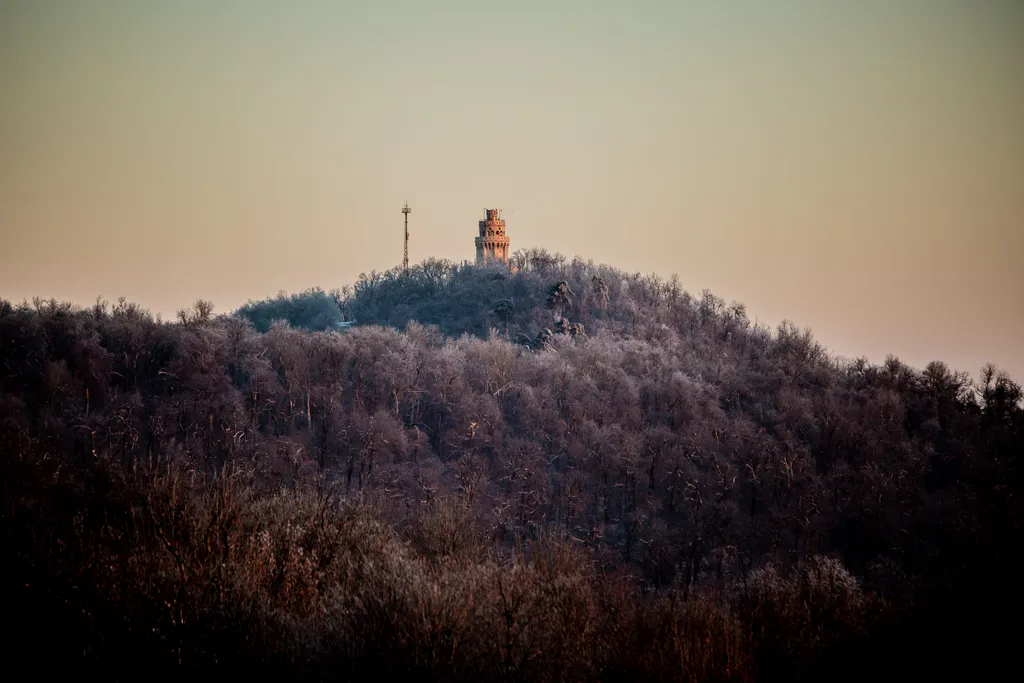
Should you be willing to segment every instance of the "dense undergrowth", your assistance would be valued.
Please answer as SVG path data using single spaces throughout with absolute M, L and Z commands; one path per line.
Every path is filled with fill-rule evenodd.
M 1024 430 L 1020 386 L 988 367 L 976 383 L 936 362 L 919 371 L 891 358 L 882 366 L 834 358 L 791 323 L 769 331 L 708 292 L 695 299 L 675 284 L 531 251 L 516 255 L 518 273 L 431 261 L 409 271 L 366 275 L 350 290 L 250 303 L 235 315 L 215 318 L 205 302 L 168 324 L 127 302 L 81 310 L 54 302 L 0 306 L 0 428 L 4 596 L 17 635 L 6 641 L 9 656 L 39 669 L 95 669 L 114 679 L 233 673 L 258 678 L 357 680 L 850 680 L 879 675 L 979 675 L 1013 650 L 998 616 L 1020 607 L 1012 540 L 1020 535 L 1020 467 Z M 326 331 L 342 316 L 359 324 L 345 333 Z

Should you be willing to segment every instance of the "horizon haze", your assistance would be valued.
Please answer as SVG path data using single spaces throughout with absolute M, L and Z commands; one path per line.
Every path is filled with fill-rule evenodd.
M 810 329 L 834 354 L 881 363 L 889 352 L 920 368 L 936 359 L 976 377 L 987 361 L 1024 380 L 1024 3 L 1014 1 L 716 2 L 471 2 L 467 0 L 352 2 L 39 2 L 3 0 L 0 14 L 0 297 L 16 302 L 38 296 L 82 304 L 123 296 L 167 318 L 202 297 L 224 312 L 277 292 L 350 285 L 362 273 L 396 267 L 402 262 L 402 203 L 410 204 L 410 262 L 432 257 L 473 261 L 476 227 L 485 207 L 503 209 L 513 250 L 537 247 L 635 272 L 679 276 L 684 288 L 746 303 L 750 317 L 774 327 L 785 318 Z

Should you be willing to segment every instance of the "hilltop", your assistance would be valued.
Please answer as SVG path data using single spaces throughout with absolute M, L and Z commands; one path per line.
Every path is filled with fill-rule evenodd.
M 0 421 L 5 589 L 21 628 L 21 656 L 45 644 L 55 662 L 81 661 L 109 673 L 238 671 L 303 679 L 397 677 L 464 680 L 849 680 L 879 668 L 914 677 L 993 667 L 1013 650 L 989 611 L 1020 605 L 1009 545 L 1020 533 L 1021 463 L 1024 429 L 1021 385 L 989 366 L 975 380 L 936 361 L 919 370 L 890 357 L 883 365 L 833 358 L 810 334 L 787 322 L 772 330 L 752 322 L 742 304 L 687 292 L 677 283 L 533 250 L 513 255 L 514 270 L 428 261 L 409 269 L 364 275 L 350 288 L 279 296 L 219 317 L 205 301 L 167 324 L 127 301 L 82 310 L 52 301 L 19 306 L 0 301 Z

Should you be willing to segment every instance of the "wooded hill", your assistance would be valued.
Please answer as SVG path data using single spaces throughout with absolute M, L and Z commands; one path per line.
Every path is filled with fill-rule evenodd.
M 223 671 L 314 680 L 392 676 L 437 680 L 784 680 L 856 677 L 877 670 L 916 676 L 980 671 L 1013 651 L 993 614 L 1019 606 L 1012 540 L 1019 537 L 1024 415 L 1021 386 L 989 366 L 974 380 L 937 362 L 916 370 L 891 357 L 882 365 L 834 358 L 806 332 L 787 322 L 773 330 L 752 323 L 742 305 L 684 291 L 679 284 L 536 251 L 515 254 L 517 272 L 431 261 L 410 268 L 362 276 L 352 288 L 251 302 L 232 315 L 216 316 L 206 301 L 164 323 L 128 301 L 82 309 L 52 301 L 0 306 L 0 435 L 4 590 L 21 637 L 7 643 L 15 660 L 46 652 L 31 665 L 96 667 L 110 677 Z

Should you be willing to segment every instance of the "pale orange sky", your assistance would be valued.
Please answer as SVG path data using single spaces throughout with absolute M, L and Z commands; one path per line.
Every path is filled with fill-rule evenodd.
M 0 0 L 0 297 L 16 301 L 38 295 L 84 303 L 122 295 L 168 317 L 200 296 L 227 312 L 247 300 L 317 285 L 330 288 L 401 262 L 402 201 L 412 205 L 410 258 L 472 259 L 476 223 L 486 206 L 504 208 L 513 249 L 538 246 L 639 272 L 678 276 L 693 294 L 707 287 L 771 325 L 789 317 L 838 354 L 880 362 L 890 352 L 919 367 L 936 358 L 974 374 L 989 360 L 1024 380 L 1024 3 L 1015 0 L 711 1 L 413 1 L 337 2 L 182 0 L 177 2 Z

